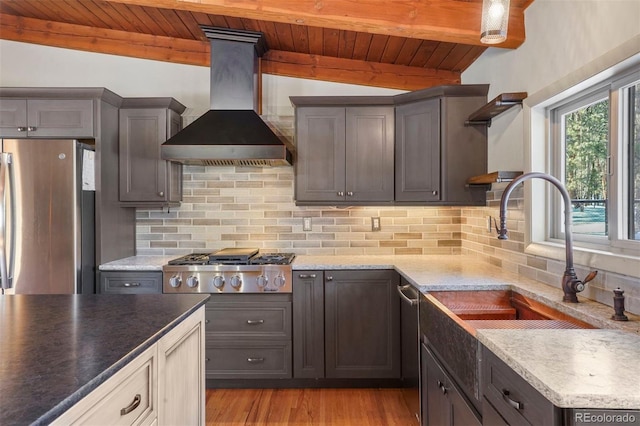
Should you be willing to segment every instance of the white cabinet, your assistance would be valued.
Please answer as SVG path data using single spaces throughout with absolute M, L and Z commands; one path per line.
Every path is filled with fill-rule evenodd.
M 73 425 L 80 424 L 103 425 L 174 425 L 178 424 L 205 425 L 204 344 L 204 307 L 201 307 L 141 354 L 135 358 L 52 423 L 54 425 Z

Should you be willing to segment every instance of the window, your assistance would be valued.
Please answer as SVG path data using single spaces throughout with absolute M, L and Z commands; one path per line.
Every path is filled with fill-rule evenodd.
M 599 82 L 595 87 L 587 88 L 553 105 L 548 108 L 551 125 L 550 146 L 552 154 L 550 164 L 552 173 L 564 182 L 572 201 L 572 232 L 575 240 L 591 245 L 609 247 L 617 250 L 634 249 L 640 248 L 640 95 L 640 69 L 631 70 Z M 558 193 L 548 193 L 551 208 L 549 236 L 553 239 L 564 239 L 563 204 Z

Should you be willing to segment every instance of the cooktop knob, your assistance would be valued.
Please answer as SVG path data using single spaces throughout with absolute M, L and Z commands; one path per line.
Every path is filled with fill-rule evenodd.
M 261 275 L 257 277 L 257 279 L 256 283 L 259 288 L 264 288 L 268 283 L 268 277 L 264 275 Z
M 169 283 L 171 287 L 176 288 L 180 286 L 182 282 L 182 280 L 180 275 L 174 275 L 169 279 Z
M 238 289 L 242 284 L 242 280 L 240 276 L 236 275 L 235 275 L 231 277 L 230 284 L 234 289 Z
M 220 275 L 216 276 L 212 279 L 212 282 L 215 288 L 221 289 L 224 286 L 225 282 L 224 277 Z
M 193 288 L 198 286 L 199 285 L 199 281 L 197 276 L 193 275 L 188 277 L 186 283 L 188 287 Z
M 280 288 L 284 286 L 286 282 L 286 280 L 284 276 L 282 275 L 277 275 L 274 280 L 274 285 L 277 287 L 275 288 Z

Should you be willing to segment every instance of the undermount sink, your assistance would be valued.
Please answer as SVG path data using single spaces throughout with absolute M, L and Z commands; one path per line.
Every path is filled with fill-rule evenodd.
M 476 335 L 475 330 L 482 329 L 591 329 L 596 327 L 568 315 L 544 304 L 511 290 L 479 290 L 475 291 L 441 291 L 431 292 L 426 295 L 448 316 L 472 334 Z

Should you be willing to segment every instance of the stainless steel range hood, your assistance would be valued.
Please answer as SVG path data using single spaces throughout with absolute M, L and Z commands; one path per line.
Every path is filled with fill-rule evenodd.
M 259 58 L 265 50 L 261 32 L 257 32 L 205 26 L 201 26 L 211 45 L 210 110 L 161 145 L 161 158 L 186 164 L 205 165 L 231 165 L 280 166 L 292 164 L 292 155 L 282 139 L 264 122 L 256 112 L 259 100 Z

